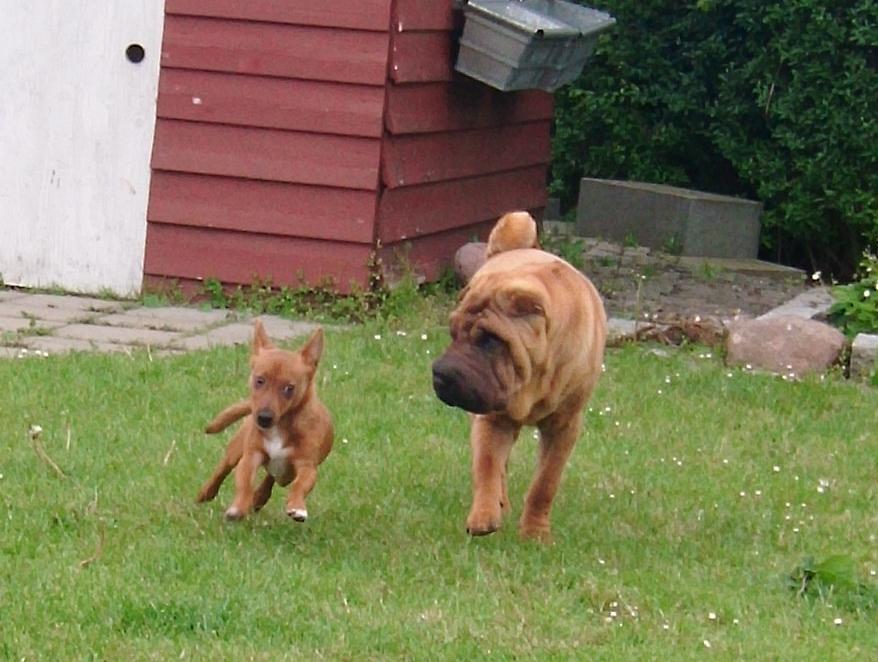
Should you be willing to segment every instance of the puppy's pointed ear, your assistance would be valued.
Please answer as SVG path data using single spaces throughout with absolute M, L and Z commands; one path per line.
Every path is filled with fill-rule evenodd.
M 318 328 L 313 333 L 309 339 L 300 351 L 303 358 L 307 365 L 316 367 L 323 353 L 324 341 L 324 333 L 322 328 Z
M 545 317 L 546 313 L 546 302 L 548 298 L 547 293 L 539 286 L 529 281 L 523 280 L 513 280 L 503 286 L 502 290 L 497 294 L 497 300 L 504 312 L 512 317 L 522 317 L 534 315 Z
M 255 355 L 264 349 L 272 349 L 274 346 L 269 339 L 261 320 L 257 319 L 254 323 L 254 330 L 251 348 L 251 355 Z

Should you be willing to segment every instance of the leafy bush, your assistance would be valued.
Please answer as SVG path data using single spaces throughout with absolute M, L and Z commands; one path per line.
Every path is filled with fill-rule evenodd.
M 830 309 L 829 318 L 849 336 L 854 336 L 860 333 L 871 333 L 878 332 L 878 256 L 866 251 L 860 264 L 859 278 L 847 285 L 835 287 L 832 292 L 836 301 Z
M 686 4 L 667 0 L 588 0 L 584 3 L 610 12 L 618 22 L 599 43 L 579 82 L 556 92 L 556 126 L 553 148 L 553 188 L 566 205 L 574 204 L 580 176 L 639 180 L 685 186 L 757 199 L 764 203 L 762 245 L 767 257 L 848 277 L 864 247 L 878 239 L 878 47 L 878 4 L 873 0 L 700 0 Z

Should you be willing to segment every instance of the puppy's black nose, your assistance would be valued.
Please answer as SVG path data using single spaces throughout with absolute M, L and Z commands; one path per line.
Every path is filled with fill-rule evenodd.
M 274 421 L 274 417 L 272 413 L 268 410 L 262 410 L 257 413 L 256 418 L 257 425 L 261 428 L 266 429 L 271 427 Z

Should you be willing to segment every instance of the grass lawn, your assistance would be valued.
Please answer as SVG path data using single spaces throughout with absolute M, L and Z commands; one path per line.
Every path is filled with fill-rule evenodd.
M 514 517 L 496 535 L 470 540 L 464 532 L 470 489 L 466 415 L 443 406 L 432 394 L 428 366 L 447 341 L 444 329 L 412 323 L 401 328 L 371 326 L 328 332 L 320 392 L 336 418 L 336 443 L 309 501 L 310 520 L 304 525 L 287 520 L 278 490 L 264 511 L 237 525 L 222 521 L 233 486 L 228 480 L 216 502 L 196 507 L 192 498 L 220 455 L 225 438 L 202 435 L 201 428 L 220 408 L 245 394 L 247 348 L 225 349 L 166 358 L 89 355 L 0 361 L 0 606 L 0 656 L 4 659 L 431 659 L 515 658 L 655 660 L 660 659 L 865 659 L 878 651 L 878 618 L 873 610 L 856 608 L 842 594 L 823 599 L 797 598 L 783 580 L 806 556 L 849 555 L 860 579 L 872 586 L 878 566 L 878 390 L 830 379 L 797 383 L 729 370 L 699 347 L 659 356 L 643 345 L 612 351 L 553 511 L 554 546 L 520 541 L 514 527 L 536 455 L 530 429 L 523 432 L 509 468 Z M 26 433 L 30 424 L 41 425 L 43 447 L 67 477 L 58 476 L 33 449 Z

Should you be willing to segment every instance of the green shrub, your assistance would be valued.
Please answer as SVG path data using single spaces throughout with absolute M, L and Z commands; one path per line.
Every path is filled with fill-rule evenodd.
M 574 204 L 580 176 L 652 181 L 759 199 L 765 204 L 762 239 L 764 254 L 778 260 L 849 277 L 863 248 L 878 239 L 878 18 L 876 0 L 700 0 L 684 3 L 667 0 L 591 0 L 582 3 L 609 11 L 618 24 L 603 37 L 579 81 L 557 92 L 552 187 L 566 205 Z
M 842 329 L 847 336 L 855 336 L 859 333 L 873 333 L 878 332 L 878 257 L 867 251 L 863 256 L 858 274 L 858 279 L 847 285 L 835 287 L 833 293 L 836 301 L 830 309 L 829 314 L 830 320 Z

